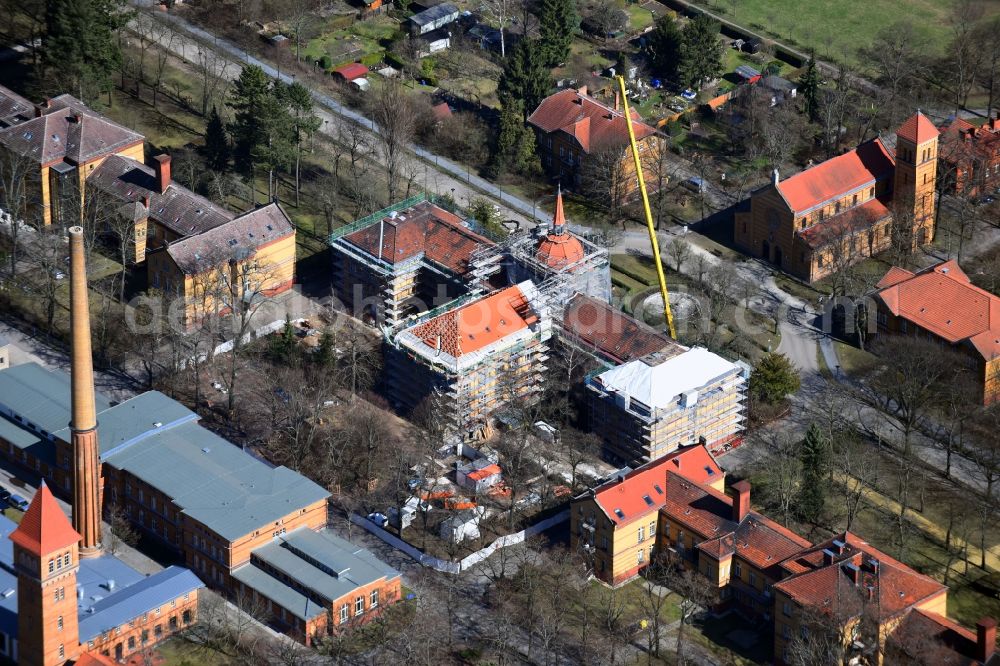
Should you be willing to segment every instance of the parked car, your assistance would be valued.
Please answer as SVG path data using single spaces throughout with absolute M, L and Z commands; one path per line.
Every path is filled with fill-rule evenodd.
M 681 97 L 689 101 L 693 101 L 697 97 L 697 93 L 690 89 L 686 89 L 681 93 Z
M 0 489 L 0 502 L 8 503 L 12 493 L 5 489 Z
M 987 194 L 981 197 L 978 201 L 979 204 L 984 205 L 993 204 L 997 199 L 992 195 Z
M 12 494 L 8 500 L 8 504 L 12 507 L 21 511 L 27 511 L 29 505 L 29 501 L 21 495 L 16 494 Z
M 380 527 L 384 527 L 388 524 L 388 520 L 387 516 L 379 512 L 375 512 L 368 514 L 367 519 L 371 522 Z
M 705 191 L 705 182 L 702 178 L 696 177 L 691 177 L 682 182 L 683 187 L 696 192 L 701 193 Z

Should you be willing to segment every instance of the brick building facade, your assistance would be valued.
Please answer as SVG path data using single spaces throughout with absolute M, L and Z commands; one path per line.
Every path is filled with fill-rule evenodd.
M 752 256 L 763 258 L 785 271 L 811 283 L 900 242 L 914 250 L 933 241 L 938 131 L 926 117 L 917 112 L 897 130 L 894 152 L 878 137 L 844 154 L 833 158 L 783 180 L 775 169 L 771 184 L 756 191 L 739 208 L 734 216 L 734 240 L 737 245 Z

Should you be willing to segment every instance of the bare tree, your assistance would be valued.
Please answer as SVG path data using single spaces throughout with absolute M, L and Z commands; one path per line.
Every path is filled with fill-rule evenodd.
M 197 50 L 194 64 L 198 81 L 201 115 L 207 117 L 209 109 L 217 105 L 224 96 L 227 83 L 226 72 L 228 65 L 226 58 L 212 48 L 199 46 Z
M 629 183 L 634 177 L 630 176 L 626 167 L 626 153 L 619 147 L 596 150 L 585 157 L 579 169 L 580 186 L 583 193 L 594 202 L 607 209 L 611 220 L 618 220 L 629 191 Z
M 679 273 L 683 272 L 683 266 L 691 256 L 692 252 L 691 248 L 687 242 L 679 237 L 672 239 L 667 248 L 667 253 L 673 261 L 675 270 Z
M 388 181 L 388 196 L 390 201 L 395 201 L 409 145 L 415 135 L 417 127 L 417 106 L 410 91 L 405 88 L 397 79 L 388 79 L 382 87 L 368 96 L 368 109 L 374 122 L 378 125 L 378 140 Z
M 34 160 L 29 155 L 21 155 L 9 150 L 0 150 L 0 207 L 11 219 L 10 225 L 0 222 L 0 232 L 8 238 L 10 270 L 11 276 L 15 275 L 26 221 L 29 217 L 30 202 L 35 191 L 40 190 L 39 171 Z
M 507 27 L 511 22 L 514 17 L 516 12 L 520 10 L 521 0 L 483 0 L 480 10 L 485 18 L 499 29 L 500 39 L 501 58 L 506 58 L 506 53 L 505 32 Z
M 106 517 L 111 529 L 106 532 L 108 534 L 107 547 L 110 554 L 114 555 L 125 546 L 131 548 L 135 547 L 139 541 L 139 534 L 120 505 L 113 503 L 107 508 Z

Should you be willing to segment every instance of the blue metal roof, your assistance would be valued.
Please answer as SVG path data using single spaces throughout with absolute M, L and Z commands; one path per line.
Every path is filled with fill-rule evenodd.
M 150 576 L 143 575 L 114 556 L 106 555 L 97 558 L 80 560 L 77 577 L 78 591 L 83 593 L 78 599 L 78 612 L 81 642 L 87 642 L 102 633 L 140 617 L 144 613 L 166 605 L 182 595 L 205 586 L 189 569 L 173 566 Z M 17 527 L 14 522 L 0 514 L 0 632 L 17 637 L 17 578 L 13 570 L 13 545 L 8 536 Z
M 79 633 L 81 643 L 92 640 L 103 632 L 111 630 L 156 609 L 185 594 L 203 588 L 204 584 L 187 568 L 172 566 L 128 587 L 123 588 L 96 602 L 79 616 Z
M 102 459 L 111 466 L 126 471 L 169 496 L 182 511 L 226 539 L 235 540 L 330 496 L 324 488 L 298 473 L 284 467 L 273 467 L 199 425 L 198 415 L 160 392 L 150 391 L 112 407 L 106 398 L 98 393 L 98 438 Z M 0 371 L 0 436 L 35 454 L 39 459 L 54 463 L 54 444 L 4 416 L 17 414 L 38 424 L 54 437 L 69 441 L 70 381 L 66 373 L 47 370 L 36 364 L 26 364 Z

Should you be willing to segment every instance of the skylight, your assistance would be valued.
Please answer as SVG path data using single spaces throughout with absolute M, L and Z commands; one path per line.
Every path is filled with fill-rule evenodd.
M 625 515 L 621 509 L 617 509 L 613 510 L 619 519 L 624 519 Z
M 663 495 L 664 493 L 662 489 L 659 485 L 660 484 L 654 484 L 654 486 L 653 486 L 655 490 L 658 494 Z
M 653 506 L 653 502 L 649 495 L 644 495 L 643 498 L 645 502 L 646 502 L 648 506 Z
M 704 468 L 707 474 L 710 476 L 714 475 L 715 471 L 711 467 L 706 465 Z

